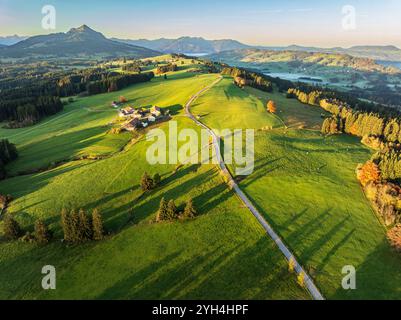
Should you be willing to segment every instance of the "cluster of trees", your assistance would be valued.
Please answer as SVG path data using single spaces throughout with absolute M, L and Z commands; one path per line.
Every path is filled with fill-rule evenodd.
M 167 202 L 163 197 L 160 202 L 159 209 L 157 213 L 156 220 L 157 222 L 168 221 L 173 221 L 179 219 L 191 219 L 196 217 L 197 213 L 196 209 L 191 198 L 186 203 L 185 207 L 183 211 L 179 211 L 175 204 L 174 200 L 170 200 Z
M 10 121 L 9 127 L 17 127 L 31 125 L 35 123 L 46 116 L 52 115 L 62 110 L 63 110 L 63 105 L 59 97 L 46 95 L 42 96 L 32 96 L 26 95 L 19 89 L 20 95 L 13 95 L 11 99 L 10 96 L 2 96 L 0 103 L 0 121 Z
M 168 64 L 163 66 L 159 66 L 156 70 L 156 74 L 163 74 L 169 72 L 177 71 L 178 69 L 177 65 L 175 64 L 170 63 Z
M 0 142 L 0 180 L 5 178 L 6 173 L 5 169 L 5 165 L 10 162 L 14 160 L 18 157 L 18 153 L 16 148 L 14 144 L 10 143 L 7 139 L 1 139 Z
M 90 216 L 82 209 L 77 212 L 73 209 L 70 213 L 67 210 L 63 209 L 61 213 L 61 222 L 63 230 L 64 236 L 64 240 L 69 243 L 80 243 L 92 240 L 102 240 L 104 237 L 104 231 L 102 217 L 100 213 L 97 209 L 94 209 L 91 216 Z
M 149 73 L 119 75 L 112 77 L 107 78 L 99 81 L 91 82 L 87 85 L 87 91 L 89 95 L 92 95 L 101 93 L 117 91 L 122 89 L 130 85 L 138 83 L 147 82 L 151 80 L 154 76 L 153 72 L 148 72 Z
M 151 190 L 155 188 L 160 184 L 161 180 L 160 174 L 156 173 L 153 176 L 153 178 L 149 176 L 147 172 L 146 172 L 142 175 L 140 183 L 142 191 L 145 192 L 151 191 Z
M 22 239 L 26 241 L 32 242 L 35 241 L 40 244 L 46 244 L 50 242 L 53 236 L 52 232 L 45 223 L 41 220 L 36 220 L 34 227 L 34 233 L 26 232 Z M 4 234 L 7 240 L 15 240 L 19 239 L 23 235 L 23 231 L 19 223 L 15 220 L 13 216 L 9 214 L 7 214 L 4 219 Z
M 263 91 L 268 92 L 272 92 L 273 89 L 272 82 L 267 79 L 267 77 L 262 74 L 254 72 L 249 71 L 245 69 L 243 69 L 232 67 L 224 67 L 220 74 L 232 76 L 234 79 L 235 84 L 239 86 L 239 87 L 250 86 Z
M 141 73 L 142 71 L 141 65 L 139 63 L 133 62 L 135 63 L 130 63 L 122 66 L 122 70 L 125 71 L 132 72 Z

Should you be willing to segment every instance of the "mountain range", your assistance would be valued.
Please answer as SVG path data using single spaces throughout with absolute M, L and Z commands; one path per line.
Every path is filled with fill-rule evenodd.
M 245 49 L 226 51 L 208 56 L 212 60 L 219 61 L 234 65 L 245 64 L 257 67 L 265 67 L 283 64 L 287 65 L 292 69 L 308 69 L 312 67 L 348 68 L 366 72 L 377 72 L 391 74 L 397 74 L 401 73 L 400 69 L 390 66 L 385 66 L 378 64 L 375 60 L 368 58 L 355 57 L 348 54 L 342 53 L 313 52 L 289 50 L 281 51 L 277 50 L 253 49 Z
M 385 61 L 401 61 L 401 49 L 394 46 L 356 46 L 349 48 L 343 48 L 339 47 L 329 48 L 310 47 L 294 45 L 278 47 L 272 46 L 251 46 L 232 39 L 216 40 L 207 40 L 201 37 L 181 37 L 177 39 L 162 38 L 154 40 L 141 39 L 135 40 L 114 38 L 108 39 L 102 34 L 93 30 L 84 24 L 78 28 L 73 28 L 66 33 L 58 33 L 29 37 L 12 36 L 0 37 L 0 56 L 17 57 L 24 57 L 32 55 L 52 55 L 57 56 L 64 55 L 108 55 L 112 56 L 123 55 L 129 55 L 133 57 L 148 57 L 157 55 L 161 53 L 182 53 L 191 55 L 205 55 L 216 54 L 227 51 L 250 49 L 261 49 L 271 51 L 296 51 L 314 53 L 345 54 L 350 56 Z
M 177 39 L 168 39 L 164 38 L 153 40 L 141 39 L 135 40 L 112 38 L 112 40 L 133 45 L 140 46 L 165 53 L 173 53 L 196 54 L 194 55 L 203 54 L 208 54 L 217 53 L 230 50 L 242 49 L 252 47 L 231 39 L 215 40 L 207 40 L 201 37 L 181 37 Z
M 287 47 L 261 47 L 268 49 L 282 51 L 294 51 L 313 52 L 330 53 L 343 54 L 347 54 L 356 57 L 374 59 L 372 60 L 393 61 L 401 61 L 401 50 L 395 46 L 355 46 L 348 48 L 335 47 L 333 48 L 306 47 L 296 45 L 292 45 Z
M 9 46 L 17 43 L 23 40 L 25 40 L 29 37 L 24 36 L 12 35 L 13 36 L 9 36 L 1 37 L 0 35 L 0 46 Z
M 102 33 L 94 31 L 85 24 L 77 28 L 73 28 L 65 33 L 56 33 L 45 35 L 34 36 L 10 46 L 0 48 L 0 56 L 7 57 L 19 58 L 31 56 L 68 56 L 87 55 L 106 56 L 128 55 L 132 57 L 139 58 L 155 56 L 161 53 L 147 48 L 127 44 L 110 40 L 105 37 Z

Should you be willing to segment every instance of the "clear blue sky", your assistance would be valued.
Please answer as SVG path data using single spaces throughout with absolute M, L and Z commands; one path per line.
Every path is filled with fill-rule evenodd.
M 330 0 L 281 0 L 277 1 L 265 0 L 203 0 L 194 2 L 190 0 L 0 0 L 0 35 L 18 34 L 23 35 L 32 35 L 50 33 L 50 31 L 41 29 L 41 8 L 47 4 L 54 5 L 57 11 L 57 29 L 51 32 L 64 32 L 73 27 L 86 24 L 109 37 L 113 36 L 132 39 L 189 36 L 200 36 L 211 39 L 233 38 L 249 44 L 274 45 L 285 45 L 292 44 L 330 46 L 348 46 L 362 44 L 392 44 L 401 47 L 401 0 Z M 343 15 L 342 11 L 343 5 L 353 5 L 356 10 L 356 30 L 344 30 L 342 26 Z

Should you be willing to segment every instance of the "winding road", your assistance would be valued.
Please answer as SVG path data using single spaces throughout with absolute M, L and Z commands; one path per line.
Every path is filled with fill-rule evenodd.
M 219 164 L 220 170 L 229 178 L 228 184 L 235 192 L 244 204 L 252 213 L 262 226 L 270 237 L 276 244 L 287 260 L 294 262 L 294 269 L 298 275 L 302 273 L 304 274 L 304 280 L 305 286 L 311 295 L 316 300 L 324 300 L 323 296 L 318 289 L 311 278 L 299 263 L 296 258 L 286 246 L 281 239 L 262 215 L 254 206 L 235 181 L 227 168 L 221 155 L 219 142 L 220 138 L 215 134 L 213 130 L 198 120 L 190 111 L 190 107 L 199 96 L 214 86 L 222 80 L 222 76 L 210 85 L 204 88 L 191 97 L 185 106 L 185 111 L 188 117 L 194 121 L 197 125 L 202 127 L 207 130 L 212 137 L 216 156 Z

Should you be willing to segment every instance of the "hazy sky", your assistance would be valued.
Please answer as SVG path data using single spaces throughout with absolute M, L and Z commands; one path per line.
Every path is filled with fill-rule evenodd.
M 73 27 L 86 24 L 109 37 L 132 38 L 158 38 L 162 37 L 173 38 L 181 36 L 201 36 L 208 39 L 232 38 L 249 44 L 272 45 L 287 45 L 292 44 L 326 46 L 348 46 L 364 44 L 391 45 L 401 46 L 401 0 L 330 0 L 281 0 L 277 1 L 267 0 L 203 0 L 194 2 L 190 0 L 0 0 L 0 35 L 34 35 L 55 32 L 64 32 Z M 54 5 L 57 13 L 56 30 L 44 30 L 41 26 L 42 15 L 41 10 L 43 5 Z M 344 16 L 342 9 L 346 4 L 355 7 L 355 28 L 344 29 L 343 24 Z

